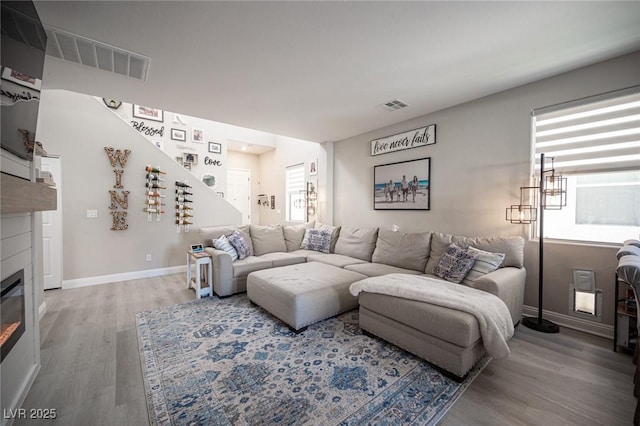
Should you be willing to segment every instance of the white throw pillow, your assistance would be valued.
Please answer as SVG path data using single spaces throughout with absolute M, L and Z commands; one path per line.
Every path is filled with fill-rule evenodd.
M 236 261 L 239 257 L 237 252 L 235 248 L 231 245 L 228 239 L 224 234 L 219 238 L 213 240 L 213 245 L 215 249 L 221 250 L 227 253 L 232 257 L 232 261 Z
M 467 251 L 478 253 L 474 264 L 463 280 L 462 283 L 469 286 L 474 281 L 482 276 L 498 269 L 504 260 L 506 254 L 502 253 L 495 253 L 489 252 L 472 247 L 468 247 Z

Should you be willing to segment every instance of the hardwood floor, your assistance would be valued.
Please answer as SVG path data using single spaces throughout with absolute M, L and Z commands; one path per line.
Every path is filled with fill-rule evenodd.
M 41 321 L 42 367 L 24 404 L 24 408 L 56 408 L 56 421 L 16 420 L 16 425 L 53 423 L 67 425 L 146 425 L 148 421 L 140 363 L 135 318 L 136 312 L 195 299 L 194 291 L 186 289 L 186 278 L 181 274 L 68 290 L 46 291 L 47 312 Z M 466 391 L 442 421 L 441 425 L 631 425 L 636 401 L 632 394 L 632 376 L 634 369 L 629 354 L 614 353 L 608 340 L 565 329 L 554 335 L 542 334 L 519 326 L 510 343 L 512 353 L 508 359 L 492 360 Z

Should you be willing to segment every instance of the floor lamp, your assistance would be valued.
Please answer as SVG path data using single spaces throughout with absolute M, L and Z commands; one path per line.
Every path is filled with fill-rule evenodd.
M 537 220 L 539 224 L 539 277 L 538 300 L 538 317 L 524 317 L 522 323 L 527 327 L 544 333 L 557 333 L 559 329 L 558 325 L 542 318 L 543 310 L 543 280 L 544 240 L 544 210 L 558 210 L 565 206 L 567 201 L 566 192 L 567 180 L 560 175 L 556 175 L 553 165 L 553 158 L 551 158 L 551 169 L 545 169 L 545 155 L 540 153 L 540 180 L 538 186 L 520 187 L 520 204 L 511 206 L 506 209 L 506 218 L 510 223 L 519 224 L 531 224 Z M 524 191 L 538 190 L 538 199 L 537 208 L 532 205 L 524 204 Z

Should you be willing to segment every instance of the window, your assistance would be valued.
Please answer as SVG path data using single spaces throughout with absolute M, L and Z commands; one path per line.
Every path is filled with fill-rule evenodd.
M 611 243 L 620 243 L 626 239 L 637 238 L 640 233 L 640 86 L 626 90 L 534 111 L 535 171 L 539 172 L 538 157 L 541 152 L 547 157 L 554 157 L 554 170 L 567 178 L 567 206 L 560 210 L 545 210 L 545 237 L 570 240 Z M 551 166 L 545 162 L 545 168 Z
M 286 184 L 286 220 L 290 222 L 304 222 L 305 218 L 305 169 L 304 164 L 286 167 L 285 186 Z

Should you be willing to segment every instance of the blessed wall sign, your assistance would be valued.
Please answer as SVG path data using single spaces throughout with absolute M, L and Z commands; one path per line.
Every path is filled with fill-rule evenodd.
M 432 124 L 424 127 L 385 137 L 371 141 L 371 156 L 379 155 L 401 150 L 419 147 L 436 143 L 436 125 Z

